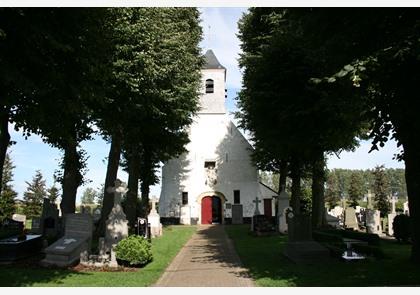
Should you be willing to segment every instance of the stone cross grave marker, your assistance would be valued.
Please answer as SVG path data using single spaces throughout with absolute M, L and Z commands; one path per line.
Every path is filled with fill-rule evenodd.
M 370 190 L 368 190 L 367 199 L 367 209 L 373 209 L 372 200 L 372 195 Z
M 287 231 L 287 226 L 286 209 L 289 208 L 289 196 L 285 190 L 284 185 L 278 197 L 277 207 L 278 217 L 278 228 L 279 232 L 284 233 L 288 232 Z
M 258 196 L 251 202 L 255 203 L 255 208 L 254 215 L 260 215 L 259 209 L 259 205 L 257 204 L 261 203 L 261 200 L 258 199 Z
M 151 197 L 152 208 L 148 216 L 148 222 L 150 223 L 151 237 L 154 238 L 162 235 L 162 225 L 160 222 L 160 216 L 157 212 L 156 208 L 156 204 L 159 200 L 155 197 Z M 189 207 L 188 207 L 184 209 L 189 209 Z M 186 219 L 186 217 L 183 218 Z
M 397 198 L 393 197 L 390 198 L 391 208 L 391 213 L 396 213 L 396 208 Z
M 121 203 L 122 198 L 128 191 L 127 184 L 118 179 L 114 182 L 114 187 L 107 188 L 108 193 L 114 193 L 114 205 L 108 217 L 106 222 L 105 243 L 107 251 L 111 251 L 113 246 L 117 244 L 120 241 L 128 236 L 128 222 L 125 214 L 122 208 Z
M 394 233 L 393 228 L 393 222 L 396 216 L 396 206 L 397 198 L 393 197 L 392 196 L 390 200 L 391 206 L 391 213 L 388 214 L 388 230 L 387 232 L 389 236 L 393 236 Z
M 156 204 L 159 200 L 154 196 L 153 196 L 150 201 L 151 201 L 152 207 L 150 213 L 153 214 L 157 214 L 156 205 Z

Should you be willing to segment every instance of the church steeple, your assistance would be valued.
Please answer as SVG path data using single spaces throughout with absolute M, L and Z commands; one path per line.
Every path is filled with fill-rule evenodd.
M 203 69 L 224 69 L 226 72 L 226 68 L 222 65 L 220 63 L 214 53 L 210 48 L 205 54 L 204 56 L 205 60 L 205 63 Z
M 226 114 L 225 103 L 225 96 L 226 89 L 225 91 L 226 68 L 222 65 L 220 63 L 214 53 L 210 48 L 204 55 L 205 62 L 202 69 L 202 94 L 200 98 L 200 109 L 199 113 L 204 114 Z

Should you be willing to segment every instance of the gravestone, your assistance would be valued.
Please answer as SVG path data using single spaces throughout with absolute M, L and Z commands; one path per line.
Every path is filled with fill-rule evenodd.
M 8 264 L 13 262 L 19 259 L 38 254 L 42 247 L 42 236 L 40 235 L 24 234 L 24 226 L 23 222 L 22 222 L 7 218 L 5 218 L 0 225 L 0 264 Z
M 143 218 L 139 218 L 138 217 L 136 226 L 137 228 L 137 235 L 141 236 L 149 240 L 151 239 L 150 231 L 150 227 L 148 222 L 147 219 Z
M 43 204 L 42 215 L 41 213 L 40 225 L 41 233 L 45 236 L 54 238 L 58 236 L 60 230 L 59 225 L 59 211 L 57 208 L 56 204 L 50 202 L 49 198 L 44 198 Z
M 404 214 L 409 215 L 410 215 L 409 212 L 409 205 L 408 201 L 407 201 L 403 203 L 403 206 Z
M 367 209 L 373 209 L 373 205 L 372 198 L 373 197 L 370 190 L 368 190 L 367 199 Z
M 92 237 L 93 225 L 91 216 L 88 214 L 82 214 L 78 213 L 76 214 L 68 214 L 64 216 L 65 220 L 65 233 L 63 237 L 45 249 L 46 256 L 44 260 L 41 261 L 41 265 L 47 266 L 52 265 L 63 267 L 65 267 L 73 265 L 79 261 L 81 253 L 90 250 L 91 241 Z
M 382 234 L 382 230 L 380 218 L 380 211 L 378 210 L 366 209 L 366 229 L 368 233 L 377 234 L 379 235 Z
M 232 224 L 242 224 L 243 222 L 243 205 L 241 204 L 232 204 Z
M 251 202 L 255 203 L 255 208 L 253 216 L 251 220 L 251 231 L 254 231 L 255 226 L 254 225 L 254 217 L 260 215 L 259 207 L 259 203 L 261 203 L 261 200 L 259 200 L 258 196 Z
M 354 229 L 352 230 L 357 230 L 359 229 L 355 211 L 356 210 L 352 207 L 347 207 L 345 211 L 345 220 L 344 222 L 345 228 Z
M 362 207 L 360 210 L 359 214 L 356 215 L 358 221 L 359 227 L 363 227 L 364 229 L 366 222 L 366 209 Z
M 285 207 L 282 212 L 279 213 L 279 232 L 284 234 L 288 232 L 287 214 L 288 212 L 292 210 L 292 208 L 290 207 Z
M 397 198 L 393 197 L 392 196 L 390 203 L 391 201 L 391 213 L 388 214 L 388 230 L 387 234 L 390 236 L 393 236 L 394 233 L 393 228 L 393 222 L 396 216 L 396 206 Z
M 339 218 L 332 215 L 325 210 L 325 219 L 327 223 L 327 224 L 335 228 L 339 228 L 340 226 L 340 220 Z
M 253 231 L 255 235 L 260 236 L 265 235 L 269 235 L 276 232 L 276 228 L 272 218 L 267 217 L 266 215 L 260 215 L 254 215 L 253 218 Z
M 180 222 L 180 223 L 186 225 L 190 225 L 191 223 L 191 209 L 189 205 L 184 205 L 181 207 Z M 149 221 L 150 223 L 150 218 Z M 156 213 L 157 215 L 157 212 Z
M 257 199 L 259 198 L 257 197 L 251 202 L 255 203 L 255 207 L 254 216 L 260 215 L 259 207 L 259 203 L 261 203 L 261 200 Z
M 6 237 L 15 236 L 23 234 L 24 225 L 23 222 L 18 221 L 8 218 L 4 218 L 0 225 L 0 233 L 2 237 Z
M 18 214 L 13 214 L 12 217 L 13 220 L 20 222 L 22 222 L 25 227 L 26 221 L 26 215 Z
M 296 214 L 296 216 L 292 210 L 288 210 L 287 216 L 288 230 L 288 241 L 283 251 L 284 255 L 297 264 L 305 264 L 322 263 L 330 259 L 329 250 L 320 244 L 312 240 L 311 221 L 310 215 Z
M 32 220 L 31 229 L 31 233 L 39 234 L 43 233 L 41 231 L 41 218 L 39 217 L 33 217 Z
M 287 231 L 287 225 L 286 210 L 291 207 L 289 207 L 289 202 L 290 198 L 283 186 L 282 189 L 278 197 L 277 207 L 278 217 L 278 231 L 281 233 L 286 233 Z
M 117 179 L 114 184 L 114 187 L 110 187 L 106 190 L 110 193 L 114 193 L 114 205 L 109 215 L 106 222 L 105 241 L 105 245 L 107 249 L 107 252 L 112 250 L 113 246 L 117 244 L 120 241 L 128 236 L 128 222 L 125 214 L 122 208 L 121 204 L 121 200 L 124 195 L 128 192 L 127 184 Z
M 96 208 L 93 212 L 93 219 L 94 223 L 96 223 L 100 220 L 101 216 L 101 210 L 100 208 Z
M 340 206 L 336 205 L 338 206 L 335 206 L 332 210 L 331 209 L 328 213 L 333 216 L 339 218 L 341 217 L 344 211 L 344 209 Z
M 157 237 L 162 236 L 162 225 L 160 222 L 160 216 L 157 212 L 156 208 L 156 204 L 159 200 L 155 197 L 154 196 L 151 200 L 152 206 L 151 210 L 148 216 L 148 223 L 150 224 L 151 236 L 153 238 Z M 188 215 L 187 213 L 188 218 L 186 218 L 188 223 L 185 224 L 190 224 L 191 222 L 189 206 L 188 207 Z M 181 218 L 182 216 L 182 211 L 181 213 Z

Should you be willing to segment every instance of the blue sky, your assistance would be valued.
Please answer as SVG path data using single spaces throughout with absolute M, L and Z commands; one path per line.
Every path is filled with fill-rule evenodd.
M 211 48 L 219 60 L 227 69 L 227 82 L 228 96 L 226 104 L 230 113 L 236 110 L 235 101 L 236 94 L 241 87 L 241 75 L 237 61 L 240 50 L 239 40 L 236 36 L 237 30 L 237 22 L 246 8 L 201 8 L 204 37 L 201 45 L 204 50 Z M 11 155 L 15 165 L 13 186 L 21 198 L 26 188 L 26 181 L 30 181 L 38 168 L 42 171 L 48 186 L 52 185 L 54 172 L 57 168 L 61 157 L 60 151 L 47 145 L 37 136 L 32 136 L 25 140 L 20 133 L 15 131 L 10 126 L 11 138 L 18 143 L 11 147 Z M 370 147 L 370 142 L 362 142 L 359 148 L 353 153 L 342 152 L 339 159 L 335 156 L 330 156 L 328 160 L 328 168 L 368 169 L 384 163 L 386 167 L 405 168 L 403 163 L 392 160 L 393 156 L 398 150 L 394 141 L 389 141 L 381 150 L 368 154 Z M 106 168 L 106 159 L 110 146 L 97 135 L 92 141 L 83 142 L 81 146 L 86 150 L 89 157 L 87 164 L 88 170 L 86 177 L 91 181 L 78 189 L 78 201 L 85 187 L 98 188 L 105 178 Z M 151 194 L 160 197 L 160 184 L 151 188 Z M 122 180 L 127 182 L 127 174 L 120 170 L 118 176 Z M 231 113 L 231 119 L 235 121 Z

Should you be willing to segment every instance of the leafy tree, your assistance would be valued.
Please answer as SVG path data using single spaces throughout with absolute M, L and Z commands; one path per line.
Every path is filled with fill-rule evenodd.
M 32 183 L 26 182 L 27 188 L 24 194 L 24 213 L 28 218 L 32 218 L 41 215 L 43 199 L 47 197 L 47 193 L 45 185 L 45 181 L 42 174 L 40 170 L 37 170 L 35 175 L 32 179 Z
M 104 184 L 101 184 L 99 188 L 97 188 L 97 192 L 95 200 L 95 203 L 99 206 L 97 207 L 102 208 L 104 196 L 104 190 L 105 192 Z
M 335 171 L 329 171 L 327 175 L 326 187 L 325 196 L 325 200 L 328 204 L 330 209 L 334 208 L 335 206 L 339 204 L 341 198 L 340 197 L 340 192 L 338 184 L 338 180 Z
M 60 189 L 56 187 L 56 180 L 54 176 L 54 182 L 52 186 L 47 190 L 48 196 L 48 198 L 52 204 L 55 204 L 57 200 L 59 197 Z
M 3 176 L 1 184 L 0 205 L 0 221 L 6 218 L 11 218 L 16 211 L 16 207 L 15 200 L 17 196 L 17 192 L 15 192 L 11 183 L 13 180 L 13 170 L 15 167 L 10 156 L 9 152 L 6 156 L 3 168 Z
M 63 171 L 58 179 L 62 185 L 62 198 L 61 207 L 63 214 L 74 212 L 77 187 L 83 183 L 83 170 L 85 162 L 84 152 L 78 147 L 81 141 L 89 139 L 93 131 L 91 121 L 91 111 L 96 102 L 102 97 L 101 93 L 103 88 L 102 67 L 105 59 L 103 54 L 106 38 L 102 38 L 102 32 L 105 9 L 84 9 L 52 8 L 38 9 L 24 8 L 17 10 L 3 10 L 7 18 L 6 30 L 9 37 L 6 41 L 7 53 L 5 60 L 13 64 L 15 60 L 23 60 L 24 64 L 17 63 L 14 70 L 28 80 L 21 84 L 19 80 L 12 83 L 10 87 L 13 91 L 8 98 L 17 101 L 24 101 L 17 107 L 9 105 L 9 109 L 14 109 L 13 116 L 8 119 L 14 122 L 16 128 L 22 127 L 26 135 L 37 133 L 49 144 L 64 151 L 62 165 Z M 19 48 L 17 58 L 14 54 L 12 48 Z
M 381 212 L 381 216 L 386 216 L 390 211 L 390 206 L 389 202 L 390 190 L 389 181 L 384 169 L 384 165 L 376 166 L 373 173 L 375 177 L 374 188 L 374 194 L 375 207 Z
M 371 123 L 370 130 L 370 135 L 373 139 L 372 151 L 384 146 L 390 136 L 397 140 L 398 144 L 404 149 L 396 158 L 405 161 L 405 172 L 413 233 L 412 261 L 420 263 L 420 158 L 420 141 L 416 135 L 420 130 L 420 124 L 417 105 L 412 98 L 417 92 L 418 82 L 420 78 L 418 53 L 420 49 L 420 41 L 418 10 L 403 8 L 390 10 L 377 8 L 373 9 L 355 9 L 342 11 L 333 15 L 327 10 L 318 10 L 317 24 L 323 24 L 334 23 L 327 35 L 318 34 L 319 39 L 325 37 L 324 42 L 339 44 L 341 54 L 346 56 L 347 62 L 343 63 L 335 73 L 321 80 L 326 84 L 341 84 L 349 90 L 348 102 L 354 104 L 356 100 L 362 104 L 366 105 L 367 114 Z M 334 22 L 338 16 L 340 22 Z M 360 94 L 355 98 L 354 93 Z M 347 87 L 353 84 L 353 88 Z
M 94 189 L 89 187 L 85 189 L 81 198 L 81 203 L 85 205 L 88 204 L 94 204 L 96 199 L 98 195 L 98 192 Z
M 310 9 L 304 10 L 272 8 L 252 8 L 239 22 L 241 45 L 243 52 L 240 59 L 240 65 L 244 70 L 243 82 L 244 86 L 239 95 L 238 105 L 241 111 L 237 113 L 241 126 L 251 131 L 258 159 L 272 158 L 276 162 L 288 161 L 290 173 L 293 180 L 292 193 L 292 207 L 299 213 L 300 181 L 306 169 L 312 174 L 312 219 L 314 227 L 319 227 L 322 223 L 324 203 L 323 199 L 325 175 L 325 153 L 334 152 L 353 148 L 356 143 L 355 136 L 360 134 L 363 104 L 349 104 L 342 99 L 338 89 L 330 90 L 326 88 L 318 89 L 307 82 L 315 75 L 328 72 L 340 63 L 341 59 L 326 60 L 324 53 L 326 49 L 320 42 L 313 44 L 306 42 L 314 39 L 310 27 L 317 27 L 306 18 L 311 13 Z M 354 112 L 347 112 L 350 107 Z
M 350 206 L 355 207 L 359 204 L 359 201 L 363 198 L 364 194 L 362 182 L 362 178 L 361 178 L 359 173 L 355 172 L 351 174 L 349 191 L 348 196 L 348 198 L 350 202 Z
M 116 98 L 128 98 L 122 103 L 114 103 L 110 105 L 117 105 L 116 112 L 121 114 L 118 125 L 114 124 L 114 117 L 107 123 L 103 117 L 103 126 L 121 126 L 115 129 L 107 128 L 107 132 L 112 136 L 112 141 L 121 139 L 116 147 L 111 144 L 109 161 L 113 161 L 105 182 L 105 187 L 116 179 L 115 164 L 119 162 L 120 148 L 123 148 L 126 164 L 126 168 L 129 172 L 129 192 L 127 196 L 127 217 L 132 225 L 135 218 L 138 181 L 141 177 L 143 190 L 147 196 L 148 188 L 155 179 L 155 169 L 160 162 L 178 155 L 184 151 L 184 146 L 188 141 L 187 126 L 192 122 L 192 118 L 198 107 L 198 92 L 200 84 L 200 72 L 203 59 L 198 46 L 201 36 L 201 28 L 199 24 L 199 14 L 196 8 L 127 8 L 110 10 L 114 18 L 113 28 L 112 75 L 109 82 L 107 96 L 117 102 Z M 112 206 L 112 195 L 105 193 L 101 222 L 103 224 Z

